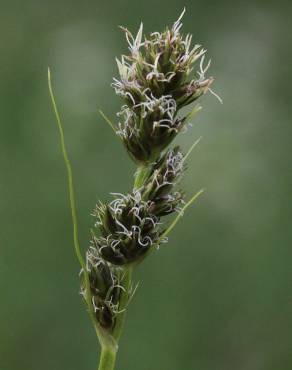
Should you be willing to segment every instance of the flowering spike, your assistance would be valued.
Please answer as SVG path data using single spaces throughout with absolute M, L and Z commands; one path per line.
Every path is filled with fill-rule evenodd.
M 210 60 L 205 67 L 204 62 L 206 50 L 197 44 L 192 46 L 192 36 L 188 35 L 184 38 L 180 31 L 182 24 L 181 20 L 185 12 L 185 8 L 182 13 L 171 29 L 166 29 L 163 33 L 156 32 L 151 34 L 142 42 L 143 27 L 142 22 L 135 39 L 128 30 L 124 29 L 129 45 L 130 54 L 123 57 L 118 64 L 120 79 L 114 79 L 113 86 L 117 94 L 123 98 L 126 104 L 118 114 L 120 120 L 118 133 L 131 157 L 140 164 L 147 165 L 157 159 L 159 155 L 173 140 L 184 127 L 191 115 L 184 116 L 179 114 L 180 109 L 194 102 L 209 90 L 214 78 L 205 76 L 210 64 Z M 196 69 L 196 73 L 191 72 Z
M 82 285 L 81 292 L 93 315 L 101 341 L 110 338 L 116 343 L 119 339 L 125 310 L 135 291 L 131 279 L 131 269 L 147 256 L 150 251 L 167 241 L 167 237 L 185 211 L 203 191 L 198 192 L 186 203 L 184 192 L 179 189 L 180 180 L 186 168 L 185 161 L 200 139 L 196 141 L 185 156 L 178 146 L 168 147 L 180 132 L 184 132 L 201 108 L 198 103 L 187 113 L 181 113 L 181 108 L 188 106 L 197 100 L 208 91 L 216 95 L 210 88 L 214 78 L 205 76 L 211 63 L 204 63 L 206 50 L 198 44 L 192 45 L 192 35 L 183 36 L 180 32 L 185 8 L 171 28 L 167 28 L 161 33 L 155 32 L 143 38 L 143 23 L 141 23 L 135 38 L 128 29 L 121 27 L 125 34 L 128 44 L 129 54 L 116 59 L 120 78 L 115 78 L 112 84 L 117 95 L 123 98 L 124 104 L 117 114 L 119 122 L 115 125 L 100 111 L 101 115 L 121 139 L 129 155 L 138 165 L 133 189 L 126 194 L 112 193 L 113 200 L 108 203 L 98 202 L 93 212 L 96 232 L 92 229 L 90 245 L 86 253 L 86 260 L 82 268 Z M 177 213 L 176 217 L 168 226 L 165 222 L 165 217 Z

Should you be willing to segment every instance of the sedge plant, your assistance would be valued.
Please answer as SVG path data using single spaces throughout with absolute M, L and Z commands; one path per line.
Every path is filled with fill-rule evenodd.
M 128 194 L 112 193 L 113 200 L 107 204 L 100 201 L 95 207 L 93 213 L 95 221 L 91 229 L 89 246 L 84 254 L 79 244 L 78 225 L 71 166 L 66 149 L 63 128 L 53 92 L 49 70 L 48 77 L 49 91 L 58 127 L 62 152 L 67 170 L 69 194 L 73 225 L 74 247 L 81 269 L 81 293 L 101 346 L 99 370 L 114 370 L 119 340 L 121 335 L 128 305 L 136 289 L 132 279 L 133 271 L 150 253 L 168 241 L 168 236 L 184 213 L 203 191 L 199 191 L 188 200 L 178 184 L 186 168 L 186 159 L 199 140 L 195 142 L 185 155 L 178 146 L 171 146 L 177 135 L 186 130 L 201 107 L 196 102 L 207 92 L 215 93 L 209 88 L 214 79 L 205 75 L 210 63 L 204 66 L 204 61 L 206 50 L 199 45 L 192 45 L 192 35 L 181 35 L 183 13 L 171 28 L 166 28 L 163 33 L 156 32 L 144 37 L 142 23 L 135 38 L 128 29 L 121 27 L 127 39 L 129 53 L 116 60 L 120 77 L 114 79 L 112 85 L 117 95 L 123 99 L 123 105 L 117 115 L 117 123 L 113 123 L 101 112 L 102 116 L 120 139 L 130 157 L 137 165 L 133 187 Z M 182 114 L 181 109 L 195 103 L 187 114 Z M 175 215 L 171 221 L 165 221 L 165 216 Z

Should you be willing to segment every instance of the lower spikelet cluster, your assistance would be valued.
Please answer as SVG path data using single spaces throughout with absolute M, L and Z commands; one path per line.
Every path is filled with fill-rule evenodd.
M 102 259 L 114 265 L 120 266 L 134 263 L 142 259 L 151 247 L 159 245 L 161 236 L 163 231 L 161 227 L 161 217 L 172 213 L 179 209 L 179 205 L 183 202 L 183 197 L 182 193 L 173 189 L 181 174 L 183 169 L 183 157 L 177 146 L 174 150 L 170 150 L 157 161 L 151 168 L 143 186 L 138 189 L 134 189 L 132 193 L 127 195 L 119 194 L 112 194 L 116 198 L 107 205 L 100 203 L 94 211 L 94 215 L 97 219 L 95 226 L 100 230 L 101 237 L 93 237 L 93 242 L 97 255 Z
M 117 316 L 121 311 L 120 300 L 126 289 L 123 281 L 126 269 L 142 261 L 151 250 L 166 240 L 164 233 L 166 229 L 164 217 L 180 210 L 184 200 L 184 195 L 177 185 L 185 168 L 184 163 L 185 158 L 178 146 L 166 149 L 173 140 L 186 126 L 189 120 L 198 109 L 196 106 L 190 114 L 182 115 L 178 111 L 198 99 L 210 89 L 213 78 L 204 76 L 209 66 L 203 67 L 205 51 L 200 45 L 192 45 L 192 36 L 188 35 L 184 37 L 180 32 L 182 14 L 172 27 L 161 33 L 156 32 L 143 39 L 143 28 L 142 23 L 136 38 L 126 29 L 124 29 L 129 46 L 130 55 L 125 55 L 117 62 L 120 75 L 112 84 L 117 94 L 123 98 L 124 104 L 117 115 L 119 120 L 117 126 L 113 125 L 116 132 L 125 146 L 130 156 L 138 165 L 134 189 L 129 194 L 112 193 L 114 199 L 109 204 L 99 203 L 92 214 L 96 219 L 95 226 L 99 232 L 97 237 L 93 231 L 90 246 L 86 255 L 86 265 L 89 277 L 92 306 L 97 320 L 100 326 L 113 333 Z
M 116 315 L 120 314 L 119 303 L 119 297 L 123 289 L 123 268 L 141 262 L 152 248 L 158 248 L 160 244 L 167 240 L 162 236 L 165 229 L 162 217 L 180 210 L 180 206 L 184 203 L 183 194 L 176 187 L 184 169 L 183 156 L 178 147 L 174 149 L 170 149 L 159 158 L 147 171 L 143 185 L 128 194 L 112 193 L 114 199 L 108 204 L 99 203 L 94 210 L 93 215 L 96 219 L 95 226 L 99 231 L 100 236 L 92 235 L 91 244 L 86 254 L 87 268 L 89 276 L 93 307 L 97 320 L 102 327 L 111 331 L 114 327 Z M 132 295 L 130 290 L 127 295 Z

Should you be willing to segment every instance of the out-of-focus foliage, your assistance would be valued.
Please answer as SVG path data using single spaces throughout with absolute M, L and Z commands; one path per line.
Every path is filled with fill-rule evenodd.
M 0 292 L 0 369 L 89 370 L 97 367 L 98 345 L 79 294 L 78 267 L 73 251 L 65 172 L 61 156 L 55 123 L 48 97 L 46 78 L 47 66 L 51 67 L 56 93 L 63 117 L 66 137 L 74 169 L 82 243 L 85 250 L 90 236 L 89 229 L 94 221 L 90 215 L 97 199 L 109 200 L 108 192 L 127 192 L 132 187 L 134 167 L 121 144 L 97 112 L 100 107 L 113 119 L 121 104 L 110 85 L 113 76 L 117 74 L 114 58 L 126 51 L 124 36 L 116 25 L 124 25 L 135 33 L 142 19 L 146 32 L 161 30 L 176 19 L 185 5 L 184 31 L 194 34 L 194 40 L 206 46 L 212 63 L 209 73 L 215 77 L 214 89 L 224 100 L 223 106 L 211 95 L 205 96 L 202 102 L 204 109 L 196 118 L 193 127 L 176 141 L 186 150 L 201 134 L 204 138 L 189 158 L 189 169 L 183 185 L 190 196 L 201 187 L 207 188 L 205 194 L 186 215 L 170 238 L 170 243 L 151 256 L 135 274 L 141 284 L 130 306 L 118 361 L 118 369 L 139 370 L 181 370 L 178 364 L 183 363 L 183 369 L 218 370 L 290 370 L 292 366 L 291 351 L 292 211 L 291 126 L 291 31 L 289 27 L 291 8 L 288 1 L 207 2 L 183 1 L 68 1 L 1 1 L 0 6 L 0 118 Z

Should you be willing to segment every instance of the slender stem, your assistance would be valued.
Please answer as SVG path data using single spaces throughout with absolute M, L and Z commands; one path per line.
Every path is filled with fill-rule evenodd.
M 85 261 L 82 255 L 79 240 L 78 229 L 78 225 L 76 205 L 74 188 L 72 168 L 66 147 L 64 134 L 62 122 L 57 106 L 52 86 L 50 70 L 48 68 L 48 84 L 51 101 L 57 124 L 59 133 L 61 148 L 67 172 L 69 195 L 71 214 L 73 226 L 73 236 L 75 253 L 83 271 L 84 276 L 85 292 L 85 299 L 88 307 L 88 311 L 96 333 L 99 340 L 102 343 L 106 341 L 108 342 L 113 346 L 115 346 L 115 343 L 111 343 L 111 341 L 103 335 L 100 328 L 99 328 L 95 318 L 91 302 L 91 296 L 89 279 Z
M 61 148 L 63 156 L 64 161 L 66 166 L 68 181 L 69 194 L 71 213 L 73 226 L 73 230 L 74 246 L 76 255 L 79 262 L 82 268 L 85 269 L 85 263 L 81 251 L 79 243 L 78 230 L 77 214 L 76 209 L 75 195 L 73 183 L 73 177 L 71 164 L 68 155 L 65 143 L 63 128 L 62 123 L 57 107 L 52 87 L 50 70 L 48 68 L 48 84 L 51 101 L 54 112 L 56 119 L 59 132 Z
M 99 365 L 98 370 L 113 370 L 115 365 L 116 359 L 116 352 L 112 350 L 107 347 L 102 347 L 100 361 Z

